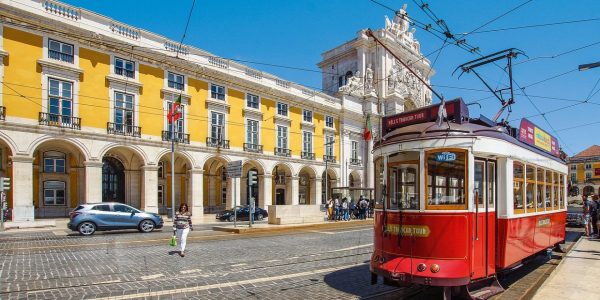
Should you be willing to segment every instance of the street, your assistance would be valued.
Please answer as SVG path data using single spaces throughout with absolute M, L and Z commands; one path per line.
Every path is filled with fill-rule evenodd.
M 0 299 L 7 299 L 181 299 L 185 298 L 208 299 L 370 299 L 441 298 L 441 290 L 434 288 L 399 288 L 384 286 L 381 282 L 371 286 L 367 262 L 372 250 L 372 230 L 370 226 L 351 226 L 345 229 L 299 230 L 284 232 L 238 235 L 211 231 L 207 226 L 200 226 L 189 235 L 185 258 L 180 258 L 168 245 L 170 232 L 166 230 L 145 234 L 129 231 L 100 233 L 90 237 L 82 237 L 61 229 L 53 231 L 10 233 L 0 236 Z M 527 292 L 540 273 L 555 262 L 542 259 L 510 278 L 510 287 L 501 298 L 511 295 L 519 298 Z

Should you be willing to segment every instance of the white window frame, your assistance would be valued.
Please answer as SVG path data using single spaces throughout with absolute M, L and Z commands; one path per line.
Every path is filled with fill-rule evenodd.
M 209 98 L 212 99 L 226 102 L 227 100 L 227 89 L 225 86 L 213 83 L 211 83 L 210 86 L 209 94 Z M 221 95 L 218 91 L 219 88 L 221 88 L 223 92 L 222 97 L 224 98 L 222 99 L 221 99 L 217 97 L 213 97 L 216 95 Z M 214 95 L 213 93 L 213 87 L 217 88 L 217 93 L 216 91 Z
M 158 204 L 161 205 L 165 205 L 165 195 L 164 191 L 165 191 L 164 187 L 166 187 L 162 184 L 159 184 L 157 188 L 157 192 Z
M 163 117 L 164 123 L 163 125 L 164 131 L 169 131 L 169 127 L 168 114 L 170 110 L 171 104 L 175 102 L 179 95 L 180 94 L 174 94 L 169 92 L 164 94 L 163 103 L 163 109 L 164 113 Z M 187 134 L 188 122 L 188 111 L 187 107 L 189 104 L 188 98 L 182 96 L 182 103 L 181 101 L 182 108 L 182 112 L 183 110 L 182 117 L 177 121 L 183 123 L 183 134 Z M 136 120 L 139 120 L 139 111 L 136 115 Z M 135 97 L 138 101 L 139 97 Z M 138 102 L 136 100 L 136 107 Z M 137 123 L 136 126 L 140 126 Z
M 276 125 L 276 136 L 275 134 L 276 142 L 276 148 L 285 149 L 289 149 L 289 127 L 280 125 Z M 283 138 L 285 142 L 285 147 L 281 147 L 280 138 Z
M 47 47 L 45 48 L 46 56 L 47 58 L 64 63 L 76 65 L 75 48 L 75 44 L 61 41 L 61 40 L 53 38 L 48 38 L 47 41 Z M 71 54 L 73 62 L 69 62 L 61 59 L 51 58 L 49 54 L 51 42 L 52 43 L 59 43 L 61 50 L 59 53 L 64 54 L 62 51 L 63 46 L 67 45 L 71 47 L 72 52 Z M 51 50 L 54 51 L 56 50 Z
M 42 184 L 42 201 L 44 206 L 53 206 L 51 207 L 60 206 L 67 206 L 67 202 L 68 198 L 67 195 L 67 191 L 68 191 L 66 182 L 61 180 L 45 180 Z M 57 191 L 58 191 L 62 190 L 58 188 L 51 189 L 47 189 L 46 187 L 46 183 L 62 183 L 63 187 L 62 189 L 63 193 L 63 204 L 57 203 Z M 46 191 L 49 190 L 54 191 L 53 199 L 53 203 L 50 204 L 46 202 Z
M 165 71 L 165 87 L 173 91 L 179 91 L 183 93 L 187 93 L 187 78 L 185 75 L 178 73 L 170 71 Z M 172 87 L 169 86 L 169 78 L 170 74 L 174 76 L 174 79 L 179 78 L 177 77 L 181 75 L 183 88 L 181 89 L 176 88 Z M 175 81 L 173 82 L 180 83 L 176 81 Z
M 570 177 L 571 182 L 576 182 L 577 180 L 577 174 L 575 173 L 571 173 L 570 175 L 571 179 Z
M 157 173 L 158 171 L 158 178 L 160 179 L 165 178 L 164 175 L 164 165 L 163 161 L 159 161 L 157 165 L 158 168 Z
M 334 128 L 335 126 L 335 122 L 333 117 L 328 115 L 326 115 L 325 118 L 325 127 L 328 128 Z M 330 123 L 331 126 L 330 127 L 328 123 Z
M 138 75 L 138 65 L 135 61 L 126 59 L 118 56 L 113 56 L 113 62 L 111 66 L 112 74 L 126 78 L 132 79 L 137 81 Z M 127 76 L 125 71 L 129 71 L 125 67 L 127 62 L 133 64 L 133 70 L 130 70 L 133 72 L 133 76 Z M 123 64 L 123 74 L 118 74 L 117 71 L 117 60 L 121 60 Z
M 312 123 L 313 121 L 313 112 L 310 110 L 305 110 L 307 109 L 303 110 L 303 122 Z
M 52 76 L 53 77 L 47 77 L 47 89 L 45 94 L 46 100 L 47 112 L 50 113 L 50 98 L 58 98 L 60 103 L 59 104 L 59 111 L 58 115 L 65 116 L 62 114 L 63 104 L 62 106 L 64 100 L 71 102 L 70 106 L 71 112 L 70 117 L 76 117 L 75 112 L 75 96 L 74 92 L 75 84 L 73 81 L 63 79 Z M 59 84 L 59 96 L 50 96 L 51 90 L 51 86 L 50 81 L 57 81 Z M 70 84 L 70 97 L 65 97 L 63 93 L 63 86 L 64 82 Z
M 592 164 L 590 163 L 586 163 L 585 166 L 585 170 L 591 170 L 592 168 Z
M 252 109 L 259 110 L 260 110 L 261 101 L 260 96 L 254 94 L 248 93 L 246 93 L 246 98 L 245 96 L 246 103 L 245 107 Z M 253 107 L 250 105 L 249 98 L 255 98 L 256 100 L 256 107 Z
M 351 159 L 357 160 L 359 159 L 358 154 L 358 141 L 352 140 L 351 143 Z
M 585 174 L 585 180 L 588 180 L 592 178 L 593 176 L 592 172 L 590 171 L 586 171 Z
M 313 133 L 309 131 L 303 131 L 303 140 L 302 151 L 306 153 L 313 153 Z M 309 143 L 307 143 L 307 135 L 309 138 Z M 307 150 L 307 144 L 309 145 Z
M 277 102 L 277 109 L 276 114 L 280 116 L 287 117 L 289 117 L 289 105 L 285 103 L 281 102 Z M 285 114 L 282 114 L 281 111 L 285 111 Z M 285 110 L 282 109 L 285 108 Z
M 127 132 L 127 130 L 133 131 L 133 127 L 137 126 L 136 107 L 136 95 L 131 93 L 127 93 L 122 91 L 114 90 L 114 99 L 112 109 L 113 107 L 113 116 L 112 121 L 115 125 L 115 130 L 117 129 L 117 125 L 121 125 L 123 132 Z M 127 111 L 131 111 L 132 119 L 131 124 L 127 124 L 126 119 L 123 114 L 123 123 L 119 124 L 116 119 L 118 110 Z M 126 107 L 117 107 L 117 94 L 121 94 L 123 98 L 123 103 L 126 103 L 127 97 L 131 97 L 131 110 Z M 132 127 L 128 129 L 127 126 Z
M 245 121 L 245 141 L 247 144 L 251 144 L 260 145 L 260 121 L 258 120 L 253 119 L 249 118 L 246 118 Z M 249 138 L 250 122 L 256 122 L 256 139 L 255 143 L 250 141 L 248 138 Z
M 42 154 L 43 166 L 43 172 L 45 173 L 66 174 L 67 172 L 67 156 L 65 153 L 58 151 L 46 151 Z M 47 166 L 46 160 L 52 160 L 52 170 L 50 171 L 46 171 L 46 164 Z M 57 161 L 62 161 L 63 165 L 63 170 L 61 171 L 57 171 Z
M 219 141 L 219 137 L 213 137 L 212 133 L 213 131 L 213 126 L 216 126 L 213 123 L 213 114 L 219 115 L 222 116 L 222 121 L 220 126 L 222 126 L 221 131 L 221 141 L 226 140 L 227 140 L 226 125 L 226 114 L 223 113 L 218 111 L 209 111 L 209 122 L 208 131 L 209 129 L 208 137 L 212 139 L 216 138 L 218 142 Z M 219 126 L 219 124 L 215 124 L 218 126 Z M 217 122 L 218 123 L 218 119 Z
M 328 143 L 332 140 L 335 141 L 335 136 L 330 134 L 326 134 L 324 137 L 325 141 L 324 145 L 325 147 L 325 155 L 328 156 L 333 157 L 335 156 L 334 143 L 332 144 L 326 144 Z
M 570 166 L 570 170 L 575 171 L 577 170 L 577 166 L 578 165 L 574 164 Z

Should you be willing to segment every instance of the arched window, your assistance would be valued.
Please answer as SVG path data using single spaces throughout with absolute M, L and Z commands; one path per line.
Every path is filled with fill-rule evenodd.
M 66 169 L 66 156 L 64 153 L 56 151 L 47 151 L 43 153 L 44 161 L 44 167 L 43 169 L 45 173 L 65 173 Z

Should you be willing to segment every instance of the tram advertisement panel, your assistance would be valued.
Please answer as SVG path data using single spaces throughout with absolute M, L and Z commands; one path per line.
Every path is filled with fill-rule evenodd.
M 519 135 L 519 140 L 548 152 L 555 156 L 559 157 L 559 149 L 557 139 L 526 119 L 521 120 Z

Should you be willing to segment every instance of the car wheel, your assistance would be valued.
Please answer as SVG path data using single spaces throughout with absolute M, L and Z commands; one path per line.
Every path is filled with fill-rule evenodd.
M 155 227 L 155 223 L 151 220 L 144 220 L 140 222 L 139 227 L 139 231 L 146 233 L 152 232 L 153 231 Z
M 259 221 L 262 221 L 264 217 L 263 216 L 262 214 L 258 214 L 256 219 Z
M 235 219 L 236 218 L 232 215 L 233 216 L 229 216 L 228 220 L 229 222 L 233 222 Z
M 85 236 L 88 236 L 93 234 L 96 230 L 96 225 L 92 222 L 82 222 L 78 227 L 78 229 L 79 233 Z

